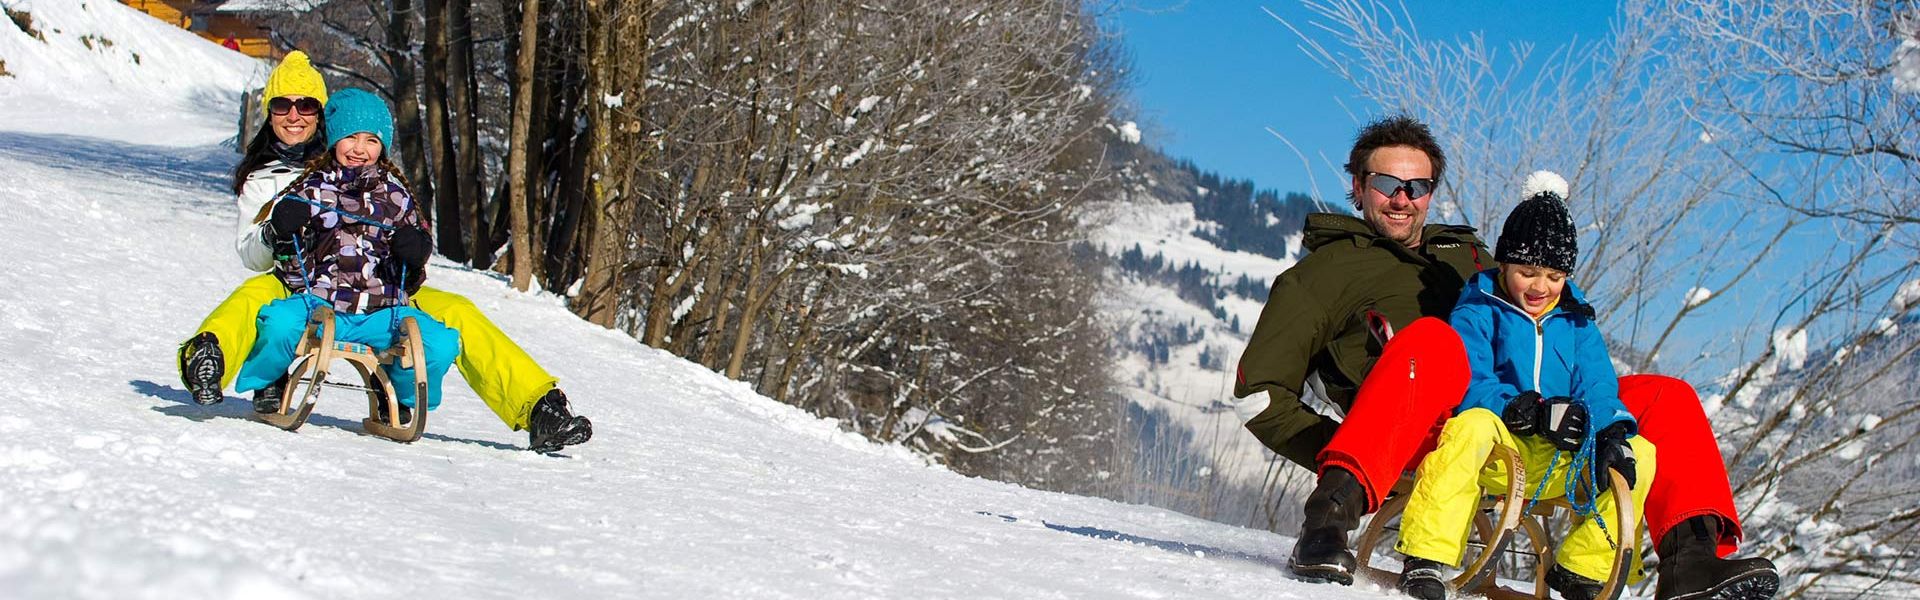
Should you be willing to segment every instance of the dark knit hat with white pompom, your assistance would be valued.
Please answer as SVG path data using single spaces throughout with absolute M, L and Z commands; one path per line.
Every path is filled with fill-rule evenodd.
M 1542 170 L 1529 175 L 1523 188 L 1523 201 L 1515 207 L 1506 220 L 1496 245 L 1495 258 L 1502 263 L 1539 266 L 1570 273 L 1575 267 L 1578 250 L 1576 229 L 1565 203 L 1568 186 L 1563 178 L 1553 172 Z

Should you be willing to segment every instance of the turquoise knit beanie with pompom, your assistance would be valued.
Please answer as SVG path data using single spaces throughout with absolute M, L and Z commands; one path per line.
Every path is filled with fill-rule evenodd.
M 393 119 L 385 102 L 373 93 L 359 88 L 349 88 L 333 94 L 324 107 L 327 138 L 327 146 L 330 150 L 341 140 L 352 135 L 364 132 L 373 134 L 379 138 L 383 147 L 392 147 L 394 135 Z

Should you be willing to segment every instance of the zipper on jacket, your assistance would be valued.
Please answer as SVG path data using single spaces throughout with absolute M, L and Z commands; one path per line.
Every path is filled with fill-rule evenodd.
M 1539 320 L 1535 320 L 1535 339 L 1533 369 L 1533 388 L 1536 392 L 1541 389 L 1540 382 L 1540 374 L 1543 358 L 1543 324 Z
M 1544 329 L 1544 321 L 1555 316 L 1560 313 L 1551 313 L 1536 320 L 1524 310 L 1501 297 L 1482 288 L 1481 293 L 1500 304 L 1518 312 L 1534 324 L 1534 354 L 1532 378 L 1533 382 L 1533 391 L 1540 391 L 1540 373 L 1543 361 Z

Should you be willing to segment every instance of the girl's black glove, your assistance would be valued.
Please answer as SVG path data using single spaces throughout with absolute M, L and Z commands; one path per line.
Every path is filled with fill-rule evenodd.
M 1609 469 L 1619 471 L 1631 490 L 1636 484 L 1636 474 L 1634 454 L 1628 442 L 1627 426 L 1624 422 L 1614 424 L 1598 434 L 1595 446 L 1595 455 L 1592 469 L 1597 489 L 1602 493 L 1609 489 L 1609 479 L 1606 474 Z
M 411 269 L 417 269 L 425 265 L 432 250 L 431 238 L 420 228 L 412 226 L 403 226 L 394 232 L 389 241 L 391 256 L 404 264 Z
M 410 292 L 417 291 L 419 284 L 424 280 L 426 263 L 432 251 L 432 240 L 421 228 L 413 226 L 403 226 L 393 232 L 389 240 L 389 255 L 405 267 L 405 279 L 402 283 L 403 288 Z

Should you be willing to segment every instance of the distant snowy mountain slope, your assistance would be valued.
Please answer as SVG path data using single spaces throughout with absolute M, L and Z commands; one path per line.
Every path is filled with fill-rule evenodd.
M 1257 398 L 1236 408 L 1231 405 L 1234 369 L 1264 305 L 1264 294 L 1274 278 L 1294 264 L 1302 254 L 1299 219 L 1290 213 L 1284 218 L 1273 209 L 1301 210 L 1293 204 L 1255 203 L 1250 197 L 1241 209 L 1254 214 L 1255 223 L 1221 223 L 1201 216 L 1203 203 L 1223 201 L 1209 185 L 1249 185 L 1242 182 L 1222 182 L 1187 163 L 1177 163 L 1151 149 L 1133 149 L 1125 174 L 1128 181 L 1118 198 L 1090 204 L 1083 213 L 1092 245 L 1120 265 L 1110 273 L 1113 292 L 1103 303 L 1103 312 L 1119 332 L 1121 353 L 1114 367 L 1124 395 L 1143 410 L 1152 411 L 1192 433 L 1184 438 L 1192 455 L 1208 457 L 1201 477 L 1221 476 L 1258 487 L 1270 473 L 1271 454 L 1240 426 L 1261 403 Z M 1229 226 L 1276 238 L 1274 256 L 1220 246 Z M 1147 265 L 1131 264 L 1145 258 Z
M 106 112 L 15 78 L 0 78 L 0 115 L 22 106 L 72 120 L 64 125 L 0 119 L 0 386 L 0 596 L 26 598 L 629 598 L 1378 598 L 1380 590 L 1290 582 L 1282 567 L 1291 539 L 1144 507 L 1032 490 L 953 474 L 896 447 L 877 445 L 695 365 L 576 319 L 550 294 L 516 294 L 494 276 L 436 264 L 430 283 L 468 296 L 557 375 L 596 428 L 595 440 L 554 458 L 524 451 L 525 433 L 506 431 L 454 374 L 426 439 L 407 446 L 360 434 L 361 400 L 330 390 L 309 426 L 292 434 L 252 421 L 240 397 L 210 408 L 193 405 L 174 374 L 174 347 L 243 276 L 230 247 L 230 200 L 222 189 L 233 155 L 217 148 L 232 101 L 197 103 L 197 86 L 157 87 L 146 111 Z M 204 64 L 160 62 L 211 44 L 161 32 L 162 23 L 131 20 L 115 47 L 142 55 L 138 69 L 190 72 Z M 63 12 L 40 0 L 36 22 L 43 31 L 68 31 L 125 7 L 106 1 Z M 54 60 L 51 44 L 43 57 L 4 56 L 9 66 Z M 222 80 L 207 88 L 234 90 L 246 83 Z

